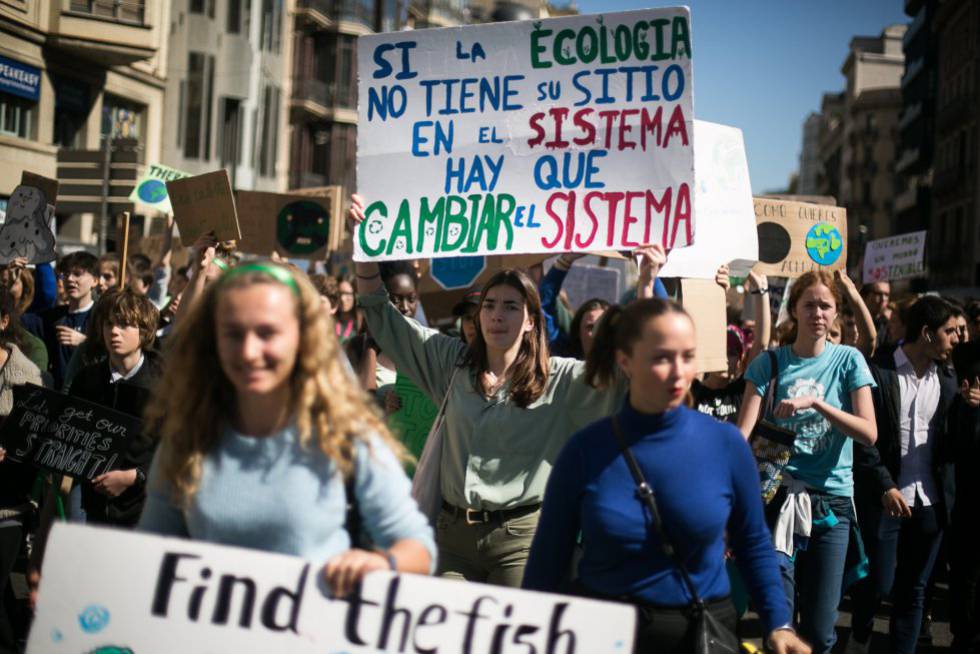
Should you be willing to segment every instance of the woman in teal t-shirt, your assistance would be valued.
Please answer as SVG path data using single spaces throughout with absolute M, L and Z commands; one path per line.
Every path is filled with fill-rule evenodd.
M 862 355 L 855 348 L 827 343 L 827 336 L 841 305 L 841 296 L 830 273 L 814 270 L 795 281 L 789 299 L 790 312 L 795 325 L 788 344 L 775 351 L 779 372 L 773 414 L 766 418 L 796 433 L 795 450 L 787 465 L 780 491 L 768 508 L 775 543 L 792 612 L 795 597 L 799 596 L 800 633 L 817 654 L 831 651 L 836 639 L 835 626 L 845 571 L 845 560 L 854 520 L 852 464 L 853 450 L 851 439 L 873 446 L 877 435 L 871 392 L 874 382 Z M 747 387 L 737 423 L 747 438 L 756 424 L 772 375 L 769 356 L 757 356 L 746 372 Z

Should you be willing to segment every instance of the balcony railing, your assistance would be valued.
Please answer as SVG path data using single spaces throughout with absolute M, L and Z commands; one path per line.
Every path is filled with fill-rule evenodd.
M 919 148 L 909 148 L 904 150 L 895 165 L 896 172 L 901 173 L 905 172 L 910 167 L 918 161 L 920 154 Z
M 375 22 L 375 15 L 373 3 L 366 0 L 297 0 L 297 9 L 304 9 L 318 12 L 331 21 L 336 22 L 343 21 L 357 23 L 373 30 Z
M 909 25 L 903 37 L 903 48 L 907 48 L 909 44 L 925 23 L 926 17 L 927 9 L 924 5 L 918 12 L 915 17 Z
M 925 65 L 925 61 L 924 57 L 919 57 L 907 65 L 907 66 L 900 83 L 901 87 L 905 88 L 918 74 L 924 70 Z
M 89 14 L 95 17 L 140 25 L 144 24 L 145 10 L 145 0 L 70 0 L 69 8 L 71 12 Z
M 339 85 L 310 78 L 298 78 L 293 78 L 293 99 L 312 102 L 328 109 L 338 107 L 352 109 L 356 108 L 356 90 L 346 85 Z
M 917 102 L 914 104 L 906 107 L 900 118 L 898 126 L 900 130 L 904 130 L 915 120 L 922 115 L 923 109 L 923 102 Z

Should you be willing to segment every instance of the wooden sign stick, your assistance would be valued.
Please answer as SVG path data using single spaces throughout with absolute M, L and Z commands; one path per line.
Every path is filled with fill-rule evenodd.
M 120 275 L 119 288 L 124 290 L 126 281 L 126 274 L 128 266 L 128 244 L 129 238 L 130 216 L 129 212 L 123 212 L 123 231 L 122 248 L 120 266 Z

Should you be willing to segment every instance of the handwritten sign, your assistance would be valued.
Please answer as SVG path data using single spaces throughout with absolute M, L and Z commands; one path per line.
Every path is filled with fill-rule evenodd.
M 660 277 L 713 279 L 720 265 L 729 264 L 733 275 L 744 276 L 758 260 L 758 240 L 749 173 L 742 132 L 738 128 L 698 120 L 694 122 L 695 146 L 695 217 L 698 228 L 698 237 L 691 247 L 671 251 L 666 264 L 659 273 Z
M 223 169 L 213 172 L 166 182 L 167 191 L 173 208 L 174 218 L 177 223 L 183 243 L 192 243 L 207 232 L 214 232 L 218 240 L 240 240 L 242 236 L 237 219 L 235 204 L 227 171 Z
M 179 539 L 63 523 L 54 526 L 48 545 L 36 612 L 27 653 L 115 652 L 204 654 L 209 652 L 342 654 L 427 652 L 448 654 L 503 652 L 618 654 L 632 651 L 635 609 L 627 605 L 421 576 L 376 572 L 366 577 L 359 595 L 341 601 L 330 598 L 322 580 L 322 562 L 311 562 L 295 557 Z
M 333 226 L 339 219 L 339 197 L 323 197 L 251 191 L 238 191 L 236 195 L 236 209 L 243 236 L 238 248 L 244 252 L 268 256 L 274 251 L 285 257 L 318 260 L 324 260 L 330 250 L 336 249 L 340 244 L 333 240 L 337 233 Z
M 13 387 L 14 403 L 12 411 L 0 428 L 0 441 L 11 459 L 81 480 L 90 480 L 103 473 L 117 468 L 121 463 L 130 439 L 141 433 L 141 420 L 98 405 L 33 385 L 26 385 Z
M 173 212 L 166 182 L 191 177 L 191 174 L 160 164 L 150 164 L 141 178 L 137 181 L 135 186 L 128 198 L 130 202 L 139 203 L 151 208 L 167 213 Z
M 602 299 L 612 304 L 618 303 L 622 292 L 621 271 L 616 268 L 578 264 L 569 269 L 562 286 L 568 297 L 570 303 L 573 308 L 578 308 L 587 301 L 594 298 Z
M 25 170 L 22 174 L 21 183 L 14 191 L 7 203 L 6 215 L 0 223 L 0 264 L 4 265 L 17 258 L 24 258 L 31 264 L 50 262 L 58 258 L 55 249 L 56 239 L 53 232 L 55 207 L 59 185 L 58 181 Z
M 863 275 L 865 284 L 881 281 L 890 281 L 917 277 L 925 275 L 924 259 L 926 231 L 922 230 L 868 242 L 865 252 Z
M 357 182 L 368 203 L 354 240 L 356 261 L 489 254 L 621 250 L 656 241 L 674 249 L 694 242 L 693 189 L 694 176 L 693 91 L 690 12 L 683 7 L 363 36 L 358 41 L 359 95 Z
M 394 390 L 401 403 L 401 408 L 389 417 L 389 421 L 399 438 L 416 458 L 420 457 L 429 432 L 438 412 L 438 407 L 413 383 L 406 377 L 399 374 L 396 378 Z
M 847 221 L 846 210 L 840 207 L 756 197 L 754 202 L 759 248 L 759 262 L 754 268 L 755 272 L 778 277 L 796 278 L 811 270 L 822 269 L 830 270 L 845 269 L 847 260 Z

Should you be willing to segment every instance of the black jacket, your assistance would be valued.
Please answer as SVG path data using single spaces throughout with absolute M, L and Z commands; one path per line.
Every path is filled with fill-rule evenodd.
M 111 384 L 111 370 L 107 360 L 87 366 L 79 372 L 70 389 L 71 395 L 141 419 L 153 387 L 161 375 L 161 363 L 159 355 L 152 351 L 145 351 L 143 365 L 132 378 Z M 139 481 L 114 499 L 95 491 L 89 483 L 82 486 L 83 506 L 91 521 L 122 525 L 134 525 L 138 519 L 145 499 L 145 484 Z M 143 433 L 132 436 L 127 447 L 126 458 L 122 461 L 120 469 L 137 468 L 145 481 L 155 451 L 156 439 L 144 429 Z
M 896 347 L 877 352 L 869 362 L 869 368 L 877 386 L 872 392 L 877 426 L 877 441 L 873 447 L 855 443 L 856 500 L 866 506 L 881 508 L 881 495 L 897 486 L 901 464 L 900 412 L 901 408 L 900 386 L 894 358 Z M 937 369 L 940 386 L 940 402 L 930 424 L 933 433 L 932 448 L 932 467 L 937 490 L 942 493 L 946 485 L 948 464 L 951 460 L 947 419 L 950 408 L 958 392 L 956 377 L 951 368 L 940 364 Z

